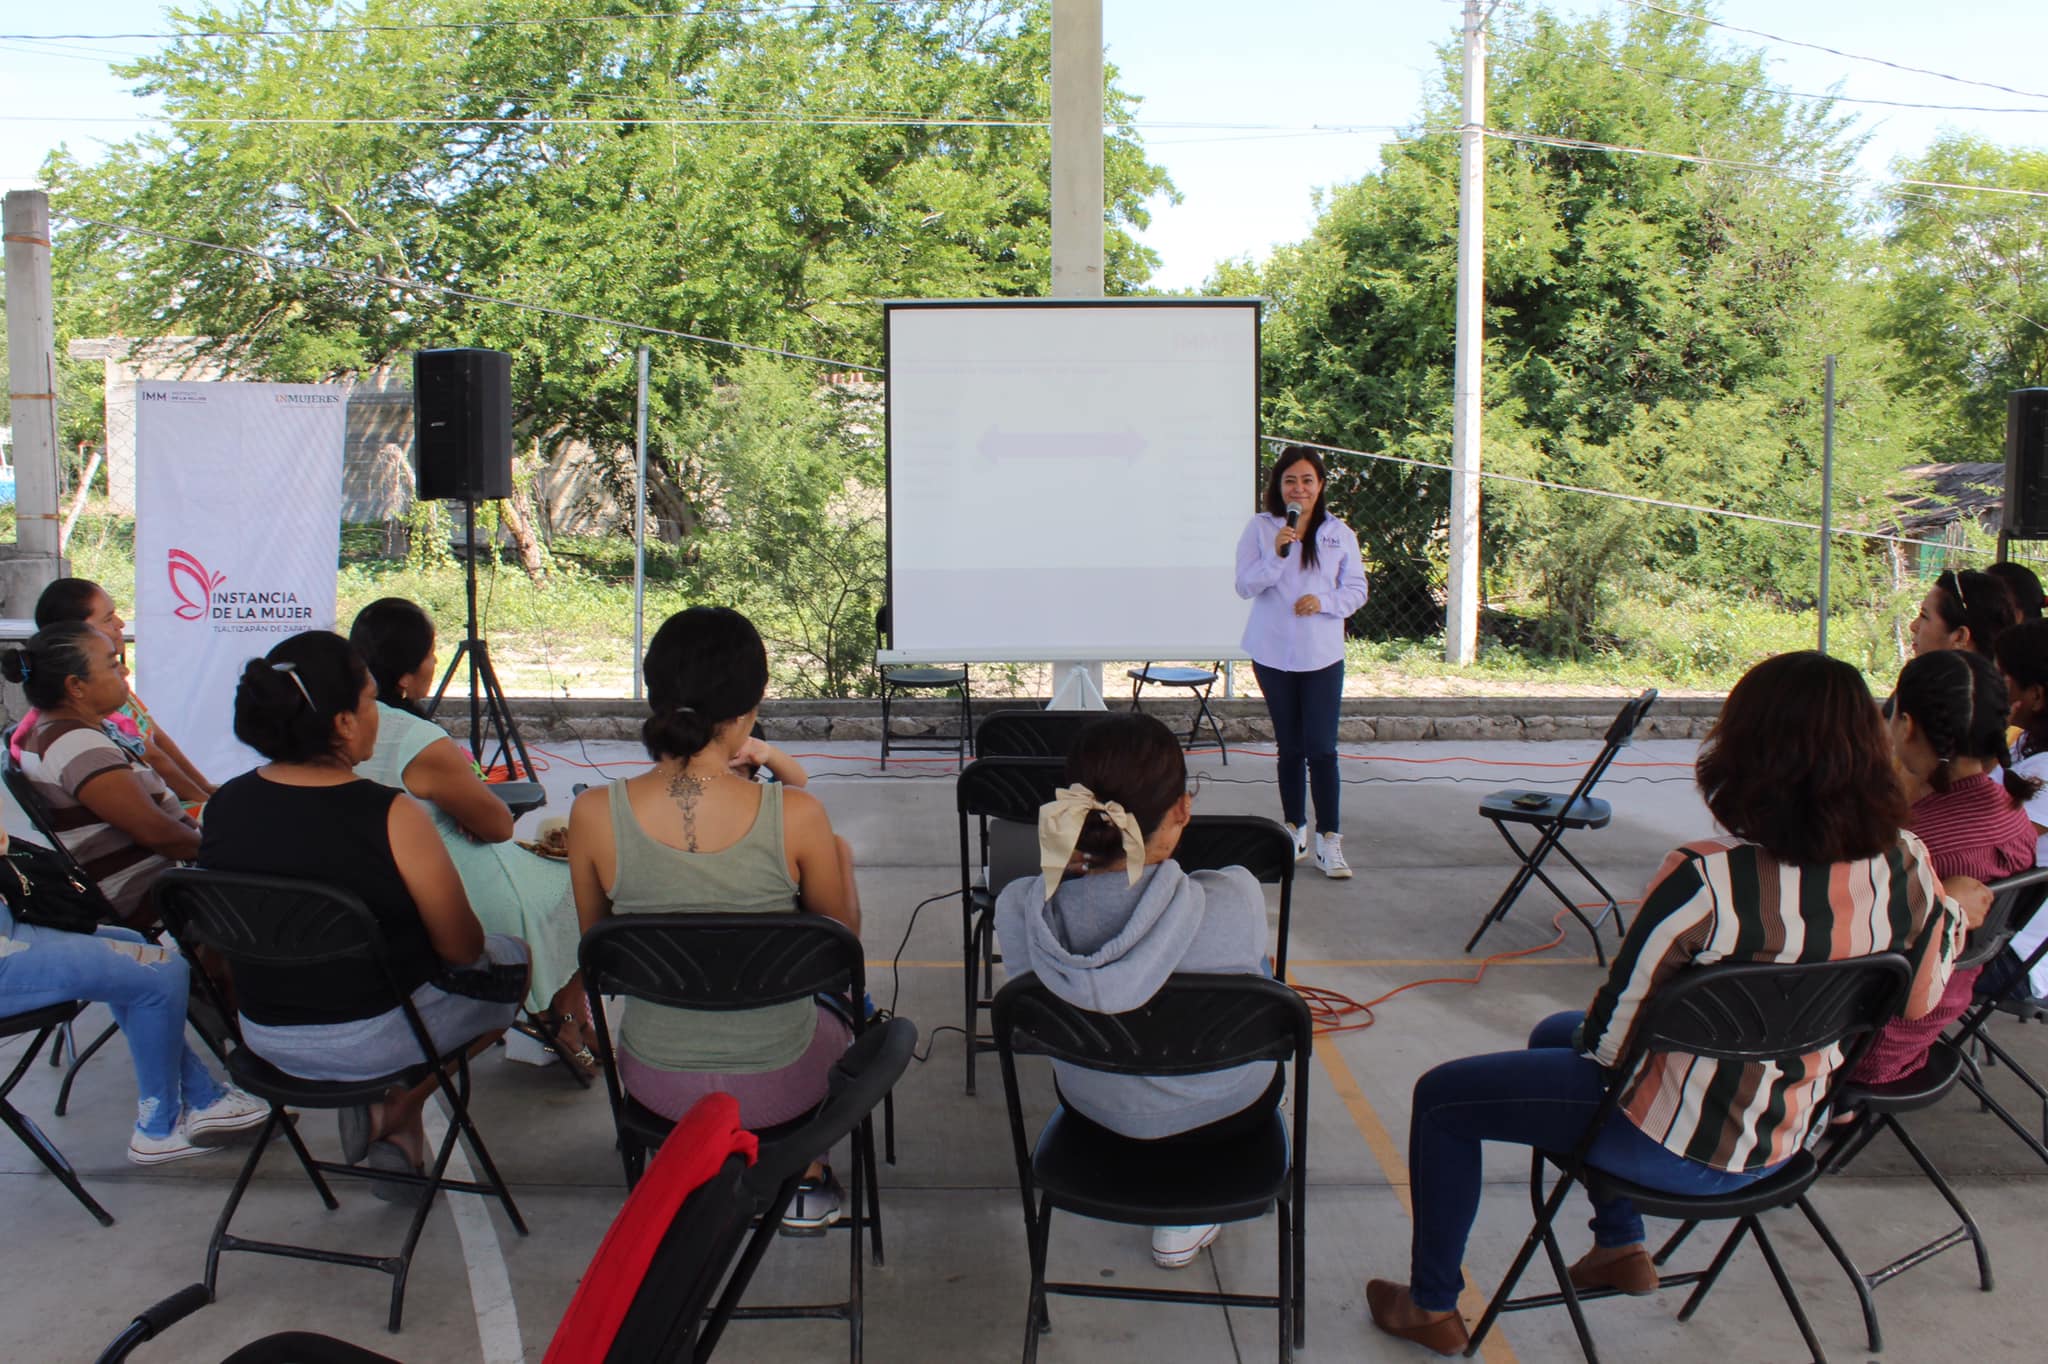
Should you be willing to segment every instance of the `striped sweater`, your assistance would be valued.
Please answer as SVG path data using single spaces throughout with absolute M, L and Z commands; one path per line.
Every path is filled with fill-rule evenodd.
M 1827 865 L 1801 866 L 1781 863 L 1758 845 L 1731 838 L 1704 840 L 1673 850 L 1649 885 L 1641 907 L 1585 1020 L 1581 1046 L 1606 1068 L 1619 1065 L 1648 996 L 1680 970 L 1724 962 L 1815 962 L 1902 951 L 1915 966 L 1913 1012 L 1925 1011 L 1939 999 L 1964 936 L 1962 914 L 1942 893 L 1921 840 L 1902 830 L 1895 845 L 1877 858 Z M 1638 1127 L 1672 1152 L 1723 1170 L 1760 1170 L 1788 1158 L 1802 1146 L 1843 1050 L 1835 1046 L 1792 1064 L 1713 1062 L 1680 1053 L 1649 1052 L 1626 1081 L 1621 1108 Z M 1923 940 L 1920 930 L 1937 914 L 1942 920 Z

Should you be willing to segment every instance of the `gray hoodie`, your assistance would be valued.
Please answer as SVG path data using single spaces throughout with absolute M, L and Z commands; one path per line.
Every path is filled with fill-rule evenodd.
M 1268 939 L 1264 896 L 1256 880 L 1241 866 L 1187 875 L 1170 859 L 1147 868 L 1134 888 L 1120 871 L 1064 878 L 1049 902 L 1044 899 L 1042 875 L 1014 881 L 997 897 L 996 931 L 1008 975 L 1036 974 L 1057 997 L 1085 1010 L 1115 1014 L 1147 1004 L 1170 975 L 1187 972 L 1263 973 Z M 1263 1062 L 1228 1070 L 1186 1077 L 1115 1076 L 1055 1063 L 1060 1092 L 1071 1107 L 1101 1125 L 1132 1138 L 1159 1139 L 1203 1126 L 1249 1107 L 1272 1082 L 1275 1063 Z

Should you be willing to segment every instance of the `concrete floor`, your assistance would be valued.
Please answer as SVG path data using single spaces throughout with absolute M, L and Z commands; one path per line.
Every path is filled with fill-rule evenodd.
M 214 1361 L 257 1334 L 285 1328 L 321 1330 L 410 1361 L 537 1359 L 623 1193 L 602 1090 L 577 1091 L 561 1073 L 515 1065 L 494 1054 L 479 1062 L 475 1111 L 533 1231 L 523 1239 L 479 1199 L 434 1211 L 413 1270 L 402 1333 L 383 1331 L 387 1281 L 375 1273 L 244 1255 L 224 1260 L 219 1299 L 136 1359 Z M 1311 1072 L 1307 1357 L 1398 1360 L 1428 1357 L 1374 1332 L 1363 1314 L 1363 1278 L 1404 1274 L 1409 1230 L 1404 1152 L 1411 1082 L 1438 1060 L 1517 1045 L 1546 1012 L 1583 1006 L 1601 977 L 1576 926 L 1555 949 L 1496 963 L 1480 986 L 1428 985 L 1379 1006 L 1373 1027 L 1322 1040 Z M 1569 784 L 1595 744 L 1372 745 L 1346 750 L 1345 833 L 1357 879 L 1331 884 L 1309 868 L 1298 886 L 1291 953 L 1295 980 L 1366 1000 L 1408 980 L 1471 973 L 1461 944 L 1511 870 L 1508 852 L 1474 812 L 1480 794 L 1504 785 Z M 0 1140 L 0 1361 L 87 1361 L 137 1310 L 201 1276 L 206 1238 L 240 1160 L 232 1152 L 144 1171 L 122 1158 L 134 1104 L 131 1075 L 117 1046 L 86 1068 L 67 1118 L 51 1118 L 56 1073 L 39 1064 L 15 1097 L 69 1155 L 119 1224 L 101 1230 L 16 1142 Z M 869 1358 L 917 1361 L 1009 1360 L 1020 1350 L 1027 1271 L 999 1077 L 985 1057 L 979 1098 L 963 1095 L 960 1036 L 947 1032 L 898 1087 L 899 1165 L 883 1170 L 889 1263 L 867 1276 Z M 958 909 L 941 900 L 911 922 L 911 907 L 958 881 L 950 758 L 874 768 L 871 745 L 819 745 L 813 786 L 859 854 L 873 996 L 930 1030 L 959 1020 Z M 1880 1293 L 1890 1359 L 2038 1359 L 2038 1327 L 2027 1289 L 2048 1269 L 2048 1170 L 1997 1123 L 1958 1098 L 1913 1123 L 1984 1225 L 2003 1292 L 1981 1296 L 1966 1252 L 1938 1257 Z M 1677 1295 L 1594 1304 L 1590 1320 L 1609 1357 L 1712 1361 L 1803 1359 L 1799 1340 L 1760 1260 L 1745 1250 L 1696 1321 L 1676 1322 Z M 1276 1357 L 1271 1313 L 1057 1299 L 1040 1357 L 1051 1363 L 1144 1357 L 1194 1364 Z M 1618 806 L 1614 825 L 1572 843 L 1619 895 L 1634 895 L 1668 847 L 1709 827 L 1688 779 L 1693 744 L 1650 741 L 1626 753 L 1601 792 Z M 1063 1218 L 1054 1223 L 1053 1276 L 1271 1290 L 1272 1222 L 1231 1227 L 1193 1267 L 1170 1275 L 1150 1265 L 1144 1231 Z M 1882 1141 L 1848 1177 L 1827 1181 L 1815 1198 L 1853 1255 L 1874 1264 L 1929 1236 L 1945 1209 L 1901 1154 Z M 341 1185 L 342 1209 L 326 1214 L 285 1152 L 272 1150 L 236 1228 L 364 1250 L 396 1245 L 404 1218 L 360 1189 Z M 1833 1358 L 1867 1357 L 1853 1296 L 1804 1224 L 1778 1216 L 1770 1226 Z M 1467 1261 L 1472 1283 L 1489 1292 L 1528 1228 L 1525 1153 L 1497 1147 Z M 843 1240 L 779 1240 L 754 1283 L 753 1302 L 829 1297 L 844 1280 Z M 843 1328 L 827 1323 L 737 1323 L 719 1357 L 763 1361 L 832 1359 L 844 1349 Z M 1197 754 L 1200 811 L 1276 813 L 1268 761 Z M 1514 1316 L 1484 1352 L 1488 1360 L 1564 1360 L 1577 1356 L 1566 1317 L 1551 1311 Z M 566 812 L 569 784 L 594 775 L 578 763 L 635 759 L 628 745 L 550 746 L 551 814 Z M 1483 944 L 1494 952 L 1537 947 L 1552 937 L 1540 887 Z M 2048 1030 L 2003 1029 L 2021 1057 L 2048 1074 Z M 321 1114 L 305 1124 L 316 1150 L 334 1151 L 333 1124 Z M 1568 1256 L 1584 1241 L 1576 1212 L 1565 1220 Z

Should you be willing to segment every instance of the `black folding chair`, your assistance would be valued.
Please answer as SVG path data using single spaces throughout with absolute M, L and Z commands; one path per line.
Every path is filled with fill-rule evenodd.
M 1854 1122 L 1835 1129 L 1820 1159 L 1824 1174 L 1843 1172 L 1880 1132 L 1891 1132 L 1957 1217 L 1960 1224 L 1873 1272 L 1861 1271 L 1832 1236 L 1823 1229 L 1823 1240 L 1848 1275 L 1858 1298 L 1872 1352 L 1882 1350 L 1882 1335 L 1872 1293 L 1879 1286 L 1947 1250 L 1966 1243 L 1973 1247 L 1982 1291 L 1992 1291 L 1993 1279 L 1988 1250 L 1976 1222 L 1958 1195 L 1900 1120 L 1903 1115 L 1935 1106 L 1965 1077 L 1970 1063 L 1954 1039 L 1942 1039 L 1932 1047 L 1925 1063 L 1915 1072 L 1883 1084 L 1865 1085 L 1846 1080 L 1836 1096 L 1838 1112 L 1854 1116 Z M 1993 902 L 1954 965 L 1958 972 L 1982 967 L 2005 949 L 2014 929 L 2048 893 L 2048 869 L 2034 869 L 1992 884 Z
M 1183 871 L 1216 870 L 1232 866 L 1245 867 L 1260 883 L 1278 885 L 1280 889 L 1273 977 L 1285 982 L 1291 915 L 1291 899 L 1296 865 L 1293 841 L 1283 825 L 1263 816 L 1198 814 L 1191 817 L 1173 857 Z
M 528 1230 L 470 1115 L 468 1052 L 485 1034 L 461 1040 L 445 1051 L 438 1050 L 409 995 L 393 974 L 381 926 L 360 897 L 328 885 L 278 877 L 197 869 L 174 869 L 164 873 L 153 890 L 157 907 L 181 946 L 214 950 L 241 980 L 283 967 L 318 968 L 371 981 L 403 1012 L 419 1050 L 421 1060 L 391 1073 L 360 1081 L 313 1081 L 294 1076 L 257 1056 L 235 1035 L 225 1063 L 236 1084 L 270 1104 L 270 1112 L 234 1184 L 209 1241 L 204 1284 L 215 1291 L 221 1252 L 241 1251 L 379 1270 L 393 1277 L 387 1329 L 398 1331 L 411 1259 L 437 1193 L 444 1190 L 493 1195 L 520 1236 Z M 272 1139 L 281 1133 L 329 1211 L 339 1207 L 323 1174 L 402 1183 L 422 1190 L 400 1250 L 394 1255 L 366 1255 L 240 1237 L 229 1232 L 230 1223 Z M 287 1109 L 339 1109 L 379 1102 L 391 1088 L 410 1089 L 432 1077 L 449 1111 L 449 1128 L 424 1176 L 312 1159 Z M 451 1180 L 444 1175 L 460 1135 L 484 1178 L 479 1182 Z M 233 1019 L 206 973 L 194 972 L 195 979 Z
M 0 1018 L 0 1039 L 31 1035 L 31 1040 L 0 1087 L 0 1119 L 101 1225 L 110 1226 L 115 1221 L 85 1189 L 69 1161 L 29 1117 L 14 1106 L 9 1096 L 31 1067 L 42 1047 L 84 1009 L 83 1002 L 64 1002 Z
M 726 1275 L 754 1219 L 776 1220 L 793 1196 L 807 1163 L 851 1132 L 900 1078 L 912 1055 L 917 1030 L 906 1020 L 893 1019 L 863 1035 L 834 1067 L 828 1098 L 813 1117 L 772 1147 L 764 1146 L 752 1167 L 739 1154 L 728 1157 L 712 1177 L 694 1188 L 676 1211 L 639 1283 L 624 1318 L 609 1344 L 582 1339 L 563 1341 L 558 1327 L 556 1344 L 574 1344 L 590 1359 L 602 1344 L 605 1364 L 645 1364 L 649 1361 L 685 1360 L 702 1364 L 710 1358 L 757 1262 L 744 1261 Z M 330 1337 L 286 1331 L 262 1338 L 234 1352 L 223 1364 L 398 1364 L 387 1357 Z M 194 1284 L 139 1314 L 98 1359 L 98 1364 L 120 1364 L 138 1347 L 210 1302 L 205 1285 Z M 585 1276 L 610 1273 L 601 1247 Z
M 993 1021 L 1024 1211 L 1031 1271 L 1023 1360 L 1035 1361 L 1040 1333 L 1050 1329 L 1047 1295 L 1276 1309 L 1280 1359 L 1290 1360 L 1305 1338 L 1305 1184 L 1311 1020 L 1305 1003 L 1292 989 L 1263 975 L 1173 975 L 1142 1008 L 1118 1015 L 1092 1014 L 1062 1001 L 1033 976 L 1009 982 L 994 1000 Z M 1018 1054 L 1036 1055 L 1106 1073 L 1139 1076 L 1193 1076 L 1262 1061 L 1293 1062 L 1292 1134 L 1277 1105 L 1269 1123 L 1247 1136 L 1200 1145 L 1170 1145 L 1123 1138 L 1056 1108 L 1032 1145 L 1026 1138 L 1015 1059 Z M 1105 1282 L 1052 1282 L 1044 1277 L 1053 1209 L 1126 1225 L 1202 1225 L 1255 1219 L 1277 1207 L 1277 1286 L 1272 1295 L 1112 1286 Z
M 1504 919 L 1531 879 L 1539 880 L 1588 931 L 1601 966 L 1607 961 L 1597 928 L 1610 916 L 1614 917 L 1618 941 L 1625 929 L 1617 899 L 1561 841 L 1569 830 L 1605 828 L 1612 819 L 1612 805 L 1590 795 L 1620 751 L 1631 743 L 1635 730 L 1660 695 L 1653 687 L 1625 704 L 1607 730 L 1604 746 L 1569 794 L 1513 789 L 1494 792 L 1481 800 L 1480 815 L 1489 820 L 1514 852 L 1520 864 L 1508 884 L 1484 916 L 1463 949 L 1469 954 L 1489 928 Z M 1564 857 L 1605 902 L 1597 918 L 1589 920 L 1573 900 L 1560 889 L 1541 866 L 1553 851 Z M 1539 832 L 1535 844 L 1525 848 L 1507 827 L 1511 824 L 1528 825 Z
M 103 924 L 121 924 L 122 917 L 56 832 L 49 809 L 31 780 L 19 767 L 13 756 L 14 725 L 0 733 L 0 780 L 29 821 L 39 841 L 57 858 L 73 885 L 95 904 L 95 913 Z M 118 1027 L 110 1022 L 85 1048 L 78 1047 L 72 1024 L 68 1021 L 58 1029 L 48 1060 L 53 1069 L 62 1064 L 67 1048 L 72 1058 L 62 1079 L 53 1111 L 56 1117 L 66 1116 L 71 1093 L 80 1069 L 118 1034 Z M 219 1030 L 209 1018 L 201 1034 L 218 1052 Z
M 979 757 L 1036 757 L 1065 758 L 1081 731 L 1106 717 L 1103 711 L 1012 708 L 991 712 L 980 721 L 975 731 L 974 752 Z
M 1220 753 L 1223 764 L 1228 763 L 1228 749 L 1215 716 L 1209 706 L 1210 693 L 1219 678 L 1222 665 L 1220 660 L 1214 668 L 1164 667 L 1149 663 L 1140 668 L 1127 670 L 1127 675 L 1133 682 L 1131 710 L 1139 712 L 1142 689 L 1147 685 L 1179 688 L 1188 692 L 1196 704 L 1189 731 L 1183 739 L 1183 748 L 1190 751 L 1199 746 L 1212 746 Z M 1212 736 L 1206 740 L 1199 736 L 1205 722 Z
M 1575 1183 L 1602 1199 L 1626 1197 L 1644 1214 L 1680 1220 L 1681 1226 L 1653 1257 L 1660 1267 L 1701 1221 L 1737 1222 L 1705 1270 L 1661 1275 L 1660 1288 L 1695 1285 L 1678 1318 L 1690 1321 L 1747 1233 L 1753 1237 L 1815 1362 L 1826 1358 L 1760 1218 L 1764 1212 L 1796 1206 L 1826 1241 L 1833 1236 L 1806 1196 L 1822 1167 L 1809 1150 L 1798 1151 L 1772 1173 L 1725 1194 L 1676 1195 L 1620 1178 L 1589 1163 L 1589 1151 L 1602 1128 L 1616 1112 L 1628 1081 L 1649 1052 L 1673 1052 L 1713 1061 L 1776 1065 L 1782 1072 L 1801 1073 L 1811 1055 L 1840 1047 L 1844 1054 L 1829 1078 L 1829 1093 L 1814 1110 L 1819 1115 L 1833 1111 L 1832 1096 L 1883 1023 L 1899 1012 L 1912 971 L 1901 954 L 1884 953 L 1838 961 L 1811 963 L 1734 963 L 1683 971 L 1649 997 L 1629 1047 L 1577 1147 L 1569 1153 L 1537 1151 L 1532 1154 L 1529 1194 L 1536 1221 L 1469 1340 L 1466 1355 L 1476 1353 L 1501 1313 L 1564 1304 L 1588 1364 L 1599 1358 L 1581 1308 L 1582 1301 L 1615 1296 L 1621 1289 L 1575 1290 L 1552 1225 Z M 1519 1298 L 1510 1297 L 1538 1246 L 1545 1251 L 1560 1291 Z M 1557 1167 L 1561 1176 L 1545 1195 L 1547 1166 Z
M 976 1094 L 976 1056 L 994 1047 L 993 1038 L 981 1031 L 978 1015 L 992 1003 L 994 965 L 1001 960 L 994 938 L 994 905 L 999 894 L 1010 881 L 1039 872 L 1036 831 L 1038 811 L 1064 783 L 1065 757 L 980 757 L 963 768 L 955 781 L 960 853 L 964 1006 L 965 1093 Z M 978 833 L 978 843 L 970 844 L 970 821 Z
M 972 756 L 974 739 L 971 706 L 971 687 L 967 667 L 878 666 L 882 707 L 881 728 L 881 768 L 885 770 L 890 749 L 905 750 L 951 751 L 963 761 Z M 960 703 L 956 732 L 951 736 L 937 735 L 922 739 L 896 738 L 891 729 L 892 699 L 899 693 L 909 694 L 957 689 Z M 891 635 L 890 608 L 884 604 L 876 613 L 876 634 L 878 647 L 886 649 Z
M 1978 1100 L 1982 1110 L 1992 1112 L 2043 1161 L 2048 1163 L 2048 1088 L 1988 1032 L 1990 1019 L 2002 1013 L 2024 1022 L 2048 1022 L 2048 1007 L 2029 997 L 1978 995 L 1945 1039 L 1961 1052 L 1964 1064 L 1958 1079 Z M 1988 963 L 2012 942 L 2013 935 L 2048 903 L 2048 869 L 2038 868 L 1993 884 L 1994 902 L 1983 924 L 1973 935 L 1965 956 L 1969 964 Z M 2041 1132 L 2038 1136 L 1989 1091 L 1982 1069 L 2001 1064 L 2042 1104 Z M 2044 940 L 2021 964 L 2021 981 L 2048 955 L 2048 940 Z M 1998 920 L 2001 933 L 1994 946 L 1989 944 L 1987 930 Z M 1986 950 L 1979 951 L 1980 940 L 1987 943 Z
M 578 958 L 591 996 L 612 994 L 671 1008 L 728 1012 L 821 998 L 845 1016 L 857 1041 L 864 1035 L 865 955 L 857 935 L 835 920 L 809 913 L 632 914 L 614 916 L 593 926 L 583 937 Z M 852 1216 L 837 1223 L 849 1231 L 849 1295 L 842 1303 L 738 1308 L 729 1314 L 741 1319 L 839 1319 L 849 1324 L 851 1358 L 858 1364 L 862 1352 L 863 1272 L 860 1231 L 866 1228 L 875 1265 L 885 1262 L 873 1125 L 863 1117 L 853 1137 L 853 1160 L 847 1187 Z M 628 1187 L 638 1182 L 648 1153 L 664 1141 L 675 1124 L 632 1098 L 619 1078 L 614 1041 L 602 1009 L 593 1009 L 599 1048 Z M 780 1225 L 778 1217 L 762 1220 L 743 1263 L 757 1264 Z M 808 1117 L 758 1131 L 765 1153 L 804 1128 Z M 798 1173 L 822 1152 L 812 1150 L 796 1168 Z

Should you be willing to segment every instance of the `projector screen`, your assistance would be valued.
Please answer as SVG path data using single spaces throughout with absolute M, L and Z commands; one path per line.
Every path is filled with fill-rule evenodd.
M 1256 504 L 1260 305 L 1255 299 L 902 302 L 885 305 L 891 646 L 883 662 L 1202 660 L 1237 657 L 1248 606 L 1233 591 L 1235 542 Z

